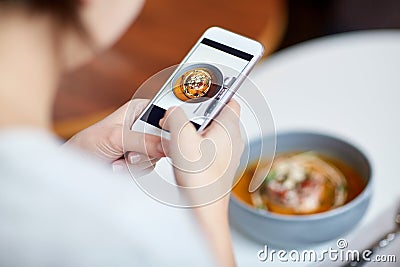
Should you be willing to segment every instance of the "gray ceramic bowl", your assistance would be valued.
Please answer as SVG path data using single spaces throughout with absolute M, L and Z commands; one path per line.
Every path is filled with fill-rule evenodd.
M 337 238 L 353 229 L 363 216 L 367 209 L 372 193 L 372 184 L 371 167 L 369 161 L 363 153 L 352 145 L 346 142 L 333 137 L 321 134 L 302 132 L 292 132 L 277 134 L 276 145 L 276 152 L 279 153 L 293 151 L 313 150 L 340 160 L 354 168 L 367 183 L 365 189 L 354 199 L 345 205 L 329 211 L 317 214 L 309 215 L 281 215 L 262 210 L 258 210 L 243 202 L 232 195 L 230 203 L 230 220 L 233 226 L 243 233 L 263 244 L 273 245 L 282 248 L 298 248 L 310 246 L 319 243 Z M 246 149 L 250 154 L 250 162 L 256 159 L 263 142 L 273 142 L 275 137 L 265 137 L 262 141 L 261 139 L 253 141 Z M 266 151 L 261 151 L 263 157 L 272 156 Z

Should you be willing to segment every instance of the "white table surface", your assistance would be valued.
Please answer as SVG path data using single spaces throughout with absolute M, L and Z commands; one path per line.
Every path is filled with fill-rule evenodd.
M 310 130 L 330 134 L 349 141 L 362 149 L 368 156 L 373 166 L 373 173 L 375 180 L 373 198 L 366 215 L 360 224 L 349 236 L 355 235 L 366 224 L 376 219 L 380 211 L 393 204 L 400 196 L 400 82 L 400 30 L 380 30 L 349 33 L 331 36 L 306 42 L 277 53 L 260 64 L 251 76 L 267 99 L 272 111 L 277 131 L 296 130 Z M 234 248 L 239 266 L 272 266 L 258 260 L 257 253 L 264 246 L 249 239 L 232 228 Z M 252 92 L 243 87 L 238 91 L 254 106 L 261 101 L 252 96 Z M 245 126 L 250 120 L 250 111 L 244 108 L 242 116 Z M 306 266 L 308 263 L 297 263 L 293 266 Z M 316 249 L 320 249 L 328 244 L 321 244 Z M 248 132 L 252 135 L 250 122 Z M 273 266 L 279 266 L 277 262 Z

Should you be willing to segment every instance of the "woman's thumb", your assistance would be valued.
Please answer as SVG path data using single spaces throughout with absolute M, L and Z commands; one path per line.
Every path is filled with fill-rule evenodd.
M 182 135 L 186 135 L 190 136 L 197 135 L 197 132 L 194 126 L 189 120 L 183 110 L 179 107 L 170 107 L 172 108 L 168 109 L 164 116 L 160 121 L 160 126 L 165 130 L 170 132 L 171 133 L 171 137 L 178 137 L 183 138 L 179 136 Z

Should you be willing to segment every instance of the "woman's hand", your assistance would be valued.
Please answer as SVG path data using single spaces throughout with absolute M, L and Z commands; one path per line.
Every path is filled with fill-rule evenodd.
M 90 127 L 80 132 L 71 138 L 65 145 L 78 147 L 83 151 L 97 158 L 113 165 L 114 170 L 124 169 L 126 166 L 125 160 L 120 158 L 124 156 L 124 151 L 128 151 L 127 156 L 128 162 L 132 164 L 137 168 L 142 169 L 153 168 L 158 159 L 165 156 L 161 144 L 161 137 L 136 132 L 129 130 L 131 126 L 149 102 L 148 100 L 136 99 L 127 103 L 116 111 L 104 119 Z
M 241 135 L 239 119 L 240 113 L 240 105 L 233 99 L 222 111 L 209 127 L 203 133 L 199 134 L 180 108 L 173 108 L 168 110 L 165 116 L 160 122 L 160 126 L 171 132 L 171 140 L 165 145 L 166 153 L 173 161 L 176 180 L 178 185 L 191 188 L 200 188 L 188 196 L 193 201 L 194 205 L 199 207 L 195 208 L 195 212 L 198 217 L 199 221 L 207 236 L 211 247 L 218 261 L 219 266 L 235 266 L 230 236 L 228 218 L 228 212 L 229 194 L 244 146 Z M 211 205 L 206 197 L 211 195 L 212 195 Z M 212 183 L 213 187 L 206 187 Z M 200 187 L 207 188 L 201 191 Z

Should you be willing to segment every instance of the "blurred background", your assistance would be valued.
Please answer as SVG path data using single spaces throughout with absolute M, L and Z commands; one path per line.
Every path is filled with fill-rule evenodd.
M 390 28 L 400 28 L 400 1 L 396 0 L 233 0 L 226 1 L 210 0 L 195 1 L 173 0 L 147 0 L 140 15 L 120 41 L 110 50 L 100 56 L 87 66 L 67 76 L 63 82 L 56 98 L 53 117 L 55 130 L 62 138 L 68 138 L 77 132 L 101 119 L 131 99 L 136 89 L 148 78 L 157 72 L 172 65 L 178 64 L 204 31 L 211 26 L 219 26 L 250 37 L 262 42 L 267 49 L 264 59 L 282 49 L 311 39 L 333 34 L 351 31 Z

